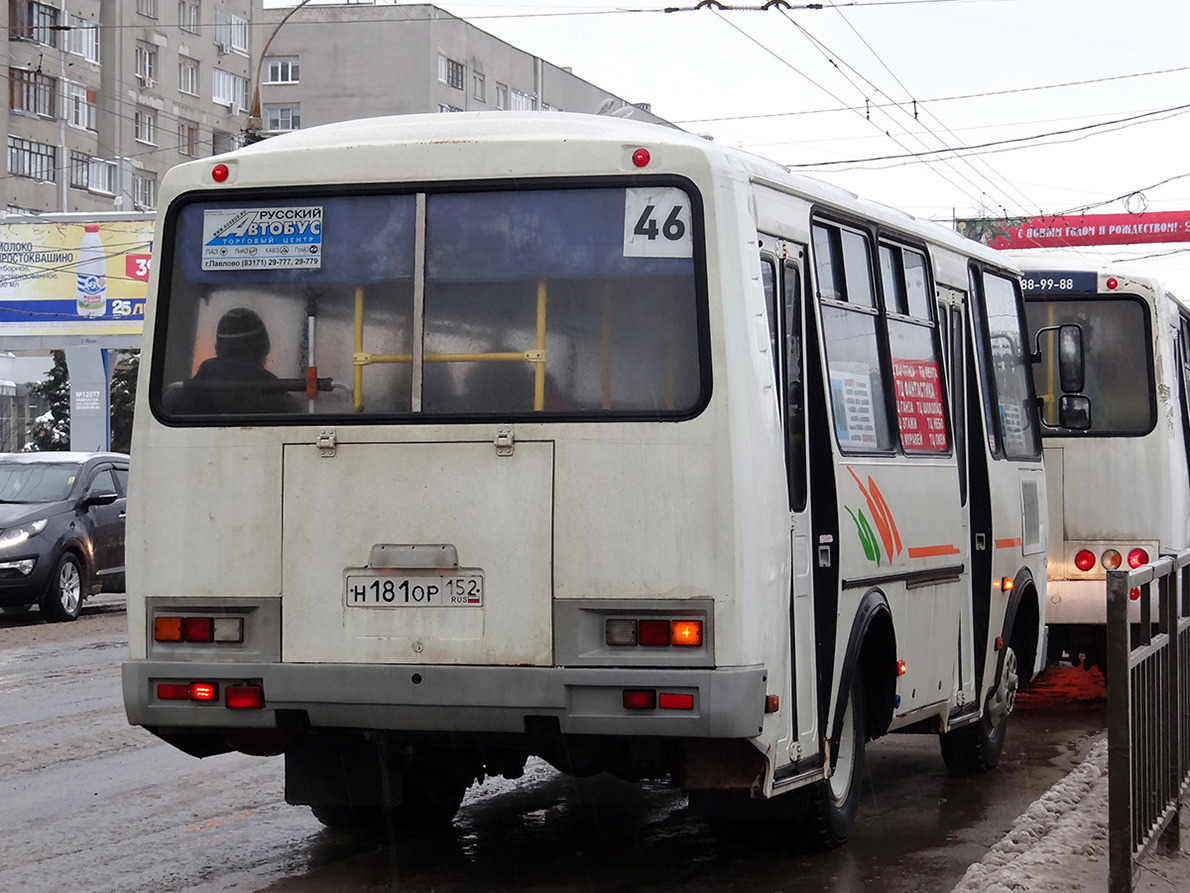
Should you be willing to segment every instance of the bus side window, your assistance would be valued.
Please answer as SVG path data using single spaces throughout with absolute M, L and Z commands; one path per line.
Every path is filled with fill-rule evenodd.
M 870 245 L 867 235 L 830 224 L 815 223 L 812 229 L 814 264 L 817 279 L 836 436 L 841 449 L 850 452 L 890 451 L 893 447 L 879 347 L 879 313 L 873 305 L 873 284 Z
M 1190 462 L 1190 320 L 1180 319 L 1179 336 L 1177 341 L 1180 372 L 1180 382 L 1183 435 L 1188 462 Z
M 779 340 L 778 335 L 779 327 L 775 262 L 772 257 L 765 255 L 761 257 L 761 279 L 764 293 L 770 341 L 770 350 L 774 366 L 774 373 L 779 387 L 780 381 L 780 360 L 777 348 Z
M 932 292 L 924 256 L 921 252 L 890 244 L 880 244 L 882 290 L 884 298 L 899 432 L 902 446 L 907 454 L 948 452 L 949 448 L 940 352 L 929 296 Z
M 802 372 L 803 355 L 802 344 L 802 318 L 801 281 L 799 268 L 791 264 L 783 266 L 783 292 L 784 354 L 786 407 L 786 455 L 789 478 L 789 494 L 791 511 L 803 511 L 807 503 L 806 445 L 804 425 L 804 390 Z

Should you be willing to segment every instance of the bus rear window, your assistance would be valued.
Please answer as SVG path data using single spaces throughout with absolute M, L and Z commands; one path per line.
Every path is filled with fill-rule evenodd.
M 152 388 L 154 408 L 166 421 L 240 424 L 243 416 L 281 421 L 293 416 L 439 418 L 683 417 L 697 413 L 709 391 L 696 234 L 702 224 L 687 192 L 675 186 L 294 197 L 192 202 L 170 212 L 159 304 Z
M 1026 310 L 1030 331 L 1065 324 L 1075 324 L 1081 326 L 1085 361 L 1085 394 L 1090 398 L 1092 407 L 1092 428 L 1086 432 L 1072 432 L 1057 428 L 1057 398 L 1060 394 L 1055 360 L 1056 340 L 1053 334 L 1042 332 L 1039 337 L 1042 361 L 1033 368 L 1046 436 L 1079 435 L 1140 435 L 1148 433 L 1155 425 L 1155 401 L 1148 315 L 1145 306 L 1138 300 L 1123 297 L 1080 298 L 1047 300 L 1027 299 Z

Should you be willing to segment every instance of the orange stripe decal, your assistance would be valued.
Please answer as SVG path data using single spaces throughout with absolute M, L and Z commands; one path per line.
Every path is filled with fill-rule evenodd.
M 1019 548 L 1022 544 L 1022 540 L 1019 536 L 1015 538 L 1001 539 L 995 540 L 995 547 L 999 549 L 1004 548 Z
M 946 544 L 948 545 L 940 545 L 920 547 L 910 547 L 907 555 L 911 558 L 925 558 L 961 554 L 960 550 L 954 545 Z

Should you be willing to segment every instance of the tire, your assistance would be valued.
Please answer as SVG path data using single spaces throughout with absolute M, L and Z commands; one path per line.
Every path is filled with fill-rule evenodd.
M 941 754 L 949 772 L 955 775 L 969 775 L 985 773 L 995 768 L 998 764 L 1004 747 L 1009 715 L 1013 706 L 1019 682 L 1015 653 L 1010 647 L 1005 654 L 1003 676 L 989 699 L 989 705 L 979 721 L 940 736 Z
M 79 616 L 86 587 L 85 573 L 79 560 L 74 554 L 68 552 L 62 554 L 58 559 L 46 590 L 39 602 L 41 612 L 49 621 L 73 621 Z
M 807 810 L 805 818 L 805 831 L 812 845 L 821 850 L 835 849 L 846 842 L 854 825 L 861 793 L 864 766 L 865 718 L 863 690 L 858 678 L 852 684 L 846 704 L 839 739 L 835 747 L 834 768 L 831 777 L 815 784 L 807 792 Z
M 439 832 L 451 827 L 468 787 L 468 782 L 450 765 L 444 761 L 433 760 L 406 765 L 403 773 L 401 802 L 390 810 L 393 829 L 399 839 L 427 832 Z
M 439 833 L 450 828 L 467 789 L 469 783 L 449 766 L 437 761 L 410 764 L 403 771 L 401 800 L 397 805 L 387 808 L 383 806 L 320 805 L 310 806 L 314 816 L 327 827 L 383 837 L 391 833 L 398 840 L 425 834 Z

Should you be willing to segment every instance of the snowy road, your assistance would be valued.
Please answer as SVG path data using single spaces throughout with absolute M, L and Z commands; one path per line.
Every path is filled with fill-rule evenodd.
M 1078 670 L 1051 671 L 1035 691 L 1022 696 L 1000 770 L 985 777 L 958 779 L 946 775 L 933 737 L 895 736 L 870 746 L 859 825 L 849 846 L 825 856 L 765 847 L 733 853 L 722 852 L 680 794 L 661 786 L 630 785 L 606 778 L 570 779 L 537 762 L 518 782 L 491 781 L 470 791 L 452 835 L 389 847 L 326 830 L 306 810 L 283 803 L 281 760 L 227 755 L 201 761 L 185 756 L 124 722 L 118 671 L 126 649 L 125 620 L 117 599 L 106 598 L 74 624 L 42 624 L 34 614 L 23 620 L 0 618 L 0 834 L 6 857 L 0 861 L 0 890 L 129 893 L 179 891 L 265 891 L 272 893 L 461 890 L 610 890 L 850 891 L 870 886 L 885 893 L 949 891 L 1039 796 L 1083 759 L 1106 718 L 1102 683 Z

